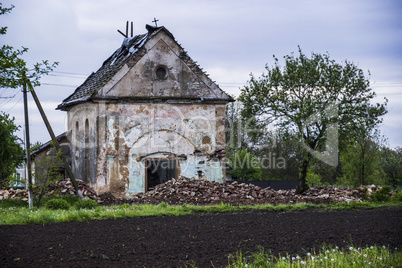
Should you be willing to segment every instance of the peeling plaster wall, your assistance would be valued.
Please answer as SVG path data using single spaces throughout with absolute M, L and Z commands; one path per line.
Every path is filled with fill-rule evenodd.
M 94 103 L 76 105 L 68 114 L 68 120 L 69 128 L 73 130 L 71 134 L 72 156 L 72 169 L 77 178 L 91 184 L 99 192 L 108 191 L 127 195 L 145 191 L 146 184 L 145 163 L 146 159 L 178 159 L 178 175 L 200 178 L 222 182 L 224 178 L 224 159 L 215 153 L 224 149 L 224 126 L 223 121 L 224 105 L 209 104 L 155 104 L 121 103 L 110 104 Z M 89 123 L 89 140 L 85 141 L 85 123 L 87 119 Z M 89 162 L 89 167 L 85 168 L 85 161 Z
M 98 112 L 98 106 L 90 103 L 85 103 L 73 107 L 68 113 L 68 128 L 71 132 L 70 142 L 71 144 L 71 167 L 76 178 L 93 186 L 96 182 L 96 169 L 97 147 L 98 142 L 97 139 L 96 127 Z
M 216 120 L 216 115 L 222 107 L 210 105 L 193 104 L 189 105 L 153 104 L 108 104 L 107 109 L 107 129 L 106 148 L 108 160 L 110 187 L 111 192 L 122 192 L 133 193 L 145 191 L 145 159 L 165 159 L 170 158 L 177 159 L 179 164 L 179 174 L 188 177 L 202 177 L 209 180 L 223 181 L 223 169 L 221 159 L 212 159 L 216 149 L 224 149 L 224 133 L 219 133 L 221 137 L 217 137 L 217 125 L 220 130 L 223 123 Z

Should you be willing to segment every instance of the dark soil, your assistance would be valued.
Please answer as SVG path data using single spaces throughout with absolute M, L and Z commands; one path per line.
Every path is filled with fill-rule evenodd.
M 244 252 L 255 251 L 257 246 L 262 246 L 276 254 L 303 254 L 311 248 L 319 248 L 324 243 L 346 248 L 351 243 L 357 246 L 385 245 L 394 248 L 402 248 L 402 210 L 398 208 L 384 208 L 372 210 L 344 211 L 337 212 L 311 211 L 284 213 L 262 212 L 231 214 L 157 217 L 148 217 L 36 225 L 12 226 L 0 226 L 0 267 L 183 267 L 194 263 L 199 267 L 220 267 L 228 264 L 228 255 L 233 254 L 240 250 Z

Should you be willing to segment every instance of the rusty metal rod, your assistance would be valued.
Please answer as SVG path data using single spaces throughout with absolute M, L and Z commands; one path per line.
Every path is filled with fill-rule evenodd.
M 42 107 L 36 94 L 30 81 L 28 79 L 27 81 L 28 87 L 41 114 L 43 120 L 54 143 L 57 150 L 57 151 L 61 150 L 60 146 L 53 131 L 47 118 Z M 61 154 L 62 160 L 64 163 L 65 168 L 75 189 L 80 200 L 83 200 L 84 198 L 81 191 L 78 187 L 78 184 L 72 171 L 64 155 L 65 154 Z
M 118 32 L 126 38 L 128 37 L 124 34 L 124 33 L 119 30 L 117 30 Z

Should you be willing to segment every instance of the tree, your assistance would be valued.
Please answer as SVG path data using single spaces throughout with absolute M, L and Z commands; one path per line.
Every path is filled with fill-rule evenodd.
M 229 157 L 229 165 L 232 169 L 230 172 L 230 174 L 242 180 L 251 180 L 249 181 L 261 180 L 261 167 L 259 162 L 256 157 L 247 151 L 247 149 L 240 150 L 242 151 L 238 151 L 231 157 Z
M 398 147 L 393 150 L 389 148 L 385 147 L 383 147 L 380 151 L 379 165 L 384 171 L 387 177 L 387 183 L 395 187 L 402 184 L 402 148 Z
M 16 136 L 15 132 L 20 128 L 14 124 L 14 118 L 9 118 L 9 116 L 3 112 L 0 115 L 0 164 L 0 180 L 1 184 L 7 182 L 8 177 L 12 175 L 15 171 L 16 167 L 22 162 L 23 158 L 23 150 L 20 144 L 22 143 L 21 139 Z
M 238 151 L 247 148 L 246 134 L 246 130 L 244 127 L 244 123 L 240 115 L 241 105 L 238 101 L 227 103 L 225 113 L 225 130 L 226 150 L 226 154 L 228 158 L 233 157 L 237 150 Z
M 343 141 L 348 135 L 353 134 L 353 129 L 359 126 L 362 121 L 368 121 L 373 127 L 382 121 L 381 116 L 386 114 L 386 98 L 384 104 L 370 104 L 376 94 L 370 87 L 369 81 L 364 75 L 363 71 L 349 61 L 340 64 L 331 59 L 328 53 L 324 54 L 312 53 L 311 58 L 306 57 L 299 46 L 299 56 L 293 54 L 284 56 L 285 64 L 283 68 L 279 65 L 279 60 L 274 56 L 275 65 L 271 68 L 266 65 L 267 74 L 262 74 L 261 78 L 256 78 L 251 74 L 248 84 L 242 89 L 239 99 L 243 104 L 242 115 L 246 118 L 252 118 L 254 127 L 261 129 L 272 123 L 282 132 L 295 131 L 303 143 L 303 156 L 300 162 L 300 172 L 299 176 L 301 183 L 296 192 L 301 193 L 307 189 L 306 176 L 311 160 L 314 156 L 331 165 L 336 166 L 338 161 L 338 140 Z
M 28 80 L 35 86 L 41 85 L 39 81 L 43 74 L 48 74 L 58 63 L 56 62 L 51 64 L 46 60 L 44 60 L 39 63 L 34 64 L 32 68 L 28 69 L 27 64 L 22 57 L 28 50 L 28 48 L 15 49 L 11 46 L 5 44 L 0 47 L 0 88 L 19 88 L 26 84 Z M 9 119 L 8 116 L 3 113 L 1 119 L 2 138 L 0 156 L 1 168 L 0 179 L 6 179 L 9 175 L 21 161 L 22 153 L 20 144 L 21 142 L 13 133 L 20 127 L 13 124 L 14 119 Z M 8 15 L 14 7 L 12 4 L 10 8 L 4 7 L 0 2 L 0 15 Z M 7 27 L 0 27 L 0 35 L 5 35 L 7 32 Z
M 340 162 L 342 166 L 342 172 L 343 176 L 338 179 L 338 183 L 342 185 L 351 185 L 355 187 L 360 185 L 375 184 L 385 184 L 385 175 L 379 164 L 379 159 L 380 155 L 379 146 L 376 142 L 368 137 L 369 138 L 358 140 L 360 139 L 352 139 L 346 148 L 341 153 Z
M 289 180 L 297 179 L 298 175 L 297 160 L 298 159 L 301 145 L 296 139 L 295 135 L 288 133 L 286 135 L 267 129 L 257 130 L 252 127 L 253 122 L 249 122 L 241 116 L 242 104 L 238 101 L 227 104 L 226 109 L 225 123 L 226 139 L 226 154 L 228 159 L 239 158 L 240 151 L 247 149 L 248 153 L 254 155 L 260 164 L 261 170 L 261 180 Z
M 301 145 L 296 136 L 292 133 L 281 133 L 277 131 L 269 130 L 260 131 L 263 135 L 259 136 L 256 141 L 252 152 L 260 159 L 262 171 L 262 180 L 298 180 L 298 162 L 300 158 Z
M 37 157 L 35 164 L 34 178 L 35 180 L 33 187 L 33 194 L 37 197 L 35 206 L 40 207 L 42 199 L 48 191 L 48 187 L 58 181 L 62 179 L 63 175 L 62 176 L 63 171 L 62 150 L 56 150 L 53 143 L 51 143 L 51 148 L 48 153 Z

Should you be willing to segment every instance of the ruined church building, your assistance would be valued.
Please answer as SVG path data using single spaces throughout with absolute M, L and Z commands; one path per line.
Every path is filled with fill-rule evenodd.
M 71 151 L 71 166 L 76 178 L 90 184 L 98 193 L 109 192 L 127 196 L 152 189 L 155 185 L 180 176 L 199 178 L 221 182 L 225 181 L 225 131 L 224 127 L 225 105 L 233 99 L 218 87 L 187 54 L 165 27 L 155 27 L 146 25 L 147 33 L 124 39 L 123 45 L 111 55 L 96 72 L 91 74 L 81 86 L 80 86 L 56 108 L 68 112 L 68 135 Z

